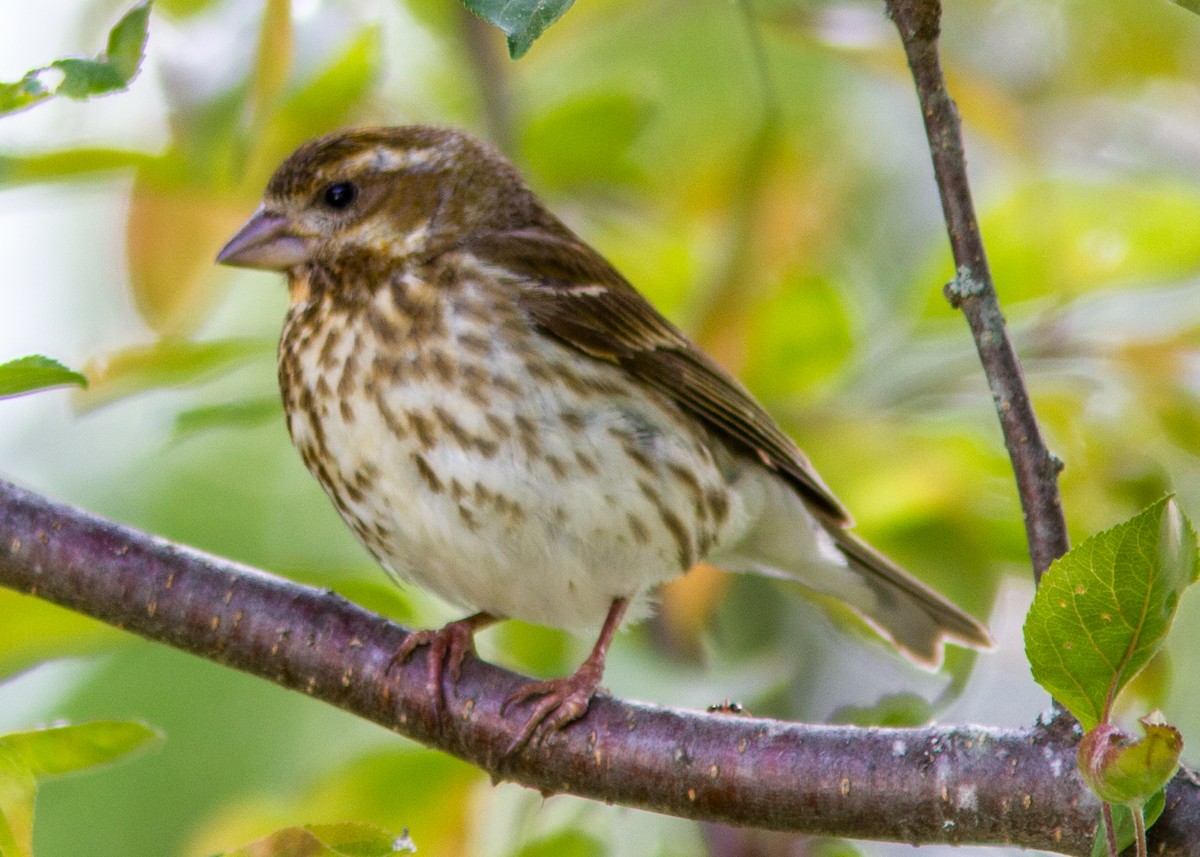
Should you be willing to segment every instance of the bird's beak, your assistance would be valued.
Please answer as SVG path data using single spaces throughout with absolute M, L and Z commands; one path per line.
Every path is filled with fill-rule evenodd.
M 311 254 L 309 242 L 295 231 L 292 223 L 284 216 L 272 213 L 260 206 L 227 243 L 217 256 L 217 263 L 233 266 L 279 271 L 283 272 L 308 260 Z

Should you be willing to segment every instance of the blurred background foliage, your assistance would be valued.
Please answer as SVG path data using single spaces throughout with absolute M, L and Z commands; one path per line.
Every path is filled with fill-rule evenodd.
M 419 592 L 394 589 L 348 534 L 289 446 L 276 397 L 272 354 L 286 299 L 278 277 L 215 268 L 213 255 L 255 204 L 271 170 L 301 140 L 348 123 L 438 122 L 466 126 L 507 150 L 554 208 L 750 387 L 798 440 L 858 519 L 861 533 L 992 625 L 1000 647 L 978 658 L 954 650 L 942 675 L 920 674 L 842 617 L 769 582 L 699 569 L 665 591 L 660 617 L 621 636 L 610 659 L 606 683 L 616 694 L 695 708 L 735 699 L 758 715 L 899 725 L 933 718 L 1026 726 L 1048 702 L 1029 677 L 1019 633 L 1032 590 L 1021 515 L 991 402 L 966 327 L 939 294 L 952 270 L 912 84 L 882 3 L 848 0 L 581 0 L 516 63 L 506 58 L 504 37 L 449 0 L 159 0 L 152 7 L 146 64 L 127 92 L 83 103 L 59 98 L 0 121 L 0 360 L 48 352 L 86 373 L 90 387 L 2 402 L 0 476 L 167 537 L 339 591 L 406 624 L 437 625 L 455 614 Z M 975 194 L 999 289 L 1051 447 L 1064 460 L 1063 499 L 1075 540 L 1128 517 L 1169 490 L 1195 518 L 1200 494 L 1200 19 L 1163 0 L 953 0 L 944 13 L 944 60 L 966 129 Z M 408 832 L 422 855 L 898 855 L 906 847 L 804 840 L 699 825 L 491 783 L 476 770 L 301 697 L 0 589 L 0 734 L 60 719 L 144 719 L 167 736 L 160 751 L 91 776 L 51 781 L 41 789 L 34 840 L 39 855 L 195 857 L 231 850 L 286 826 L 364 821 Z M 0 9 L 0 80 L 15 81 L 59 56 L 94 56 L 127 5 L 117 0 L 50 0 Z M 1137 700 L 1161 706 L 1187 737 L 1200 735 L 1200 608 L 1185 600 L 1166 653 L 1137 682 Z M 587 641 L 510 622 L 480 638 L 484 656 L 538 675 L 567 673 L 586 652 Z

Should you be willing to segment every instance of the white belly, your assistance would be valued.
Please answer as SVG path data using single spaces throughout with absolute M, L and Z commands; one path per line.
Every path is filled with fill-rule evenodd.
M 305 348 L 294 365 L 295 389 L 315 390 L 321 377 L 338 393 L 339 406 L 313 408 L 308 416 L 294 408 L 288 426 L 307 463 L 365 545 L 392 574 L 465 608 L 586 633 L 599 627 L 615 597 L 631 598 L 635 618 L 651 588 L 680 574 L 707 554 L 725 525 L 741 518 L 736 498 L 729 497 L 708 446 L 681 432 L 678 414 L 639 394 L 615 366 L 592 360 L 585 385 L 565 383 L 553 367 L 576 355 L 550 339 L 530 338 L 547 370 L 531 372 L 526 359 L 494 332 L 458 322 L 437 346 L 406 354 L 375 372 L 354 357 L 383 347 L 369 325 L 338 330 Z M 317 458 L 336 465 L 317 468 Z

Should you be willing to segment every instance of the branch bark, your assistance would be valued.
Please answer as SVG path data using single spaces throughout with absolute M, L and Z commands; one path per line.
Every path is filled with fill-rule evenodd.
M 501 755 L 522 722 L 518 711 L 507 719 L 499 715 L 500 704 L 525 678 L 470 657 L 440 724 L 424 691 L 425 649 L 389 674 L 388 663 L 407 631 L 329 592 L 306 587 L 124 527 L 0 482 L 0 584 L 63 605 L 140 635 L 300 691 L 477 765 L 493 775 L 550 793 L 562 792 L 694 819 L 813 834 L 931 843 L 1011 844 L 1074 855 L 1087 854 L 1100 807 L 1074 771 L 1075 733 L 1061 724 L 1021 731 L 970 726 L 893 729 L 803 725 L 728 715 L 695 713 L 597 697 L 584 720 L 509 759 Z M 1181 780 L 1172 788 L 1164 818 L 1151 832 L 1160 854 L 1183 855 L 1200 836 L 1200 788 Z
M 1014 471 L 1023 511 L 1035 581 L 1054 559 L 1068 551 L 1069 541 L 1056 478 L 1063 464 L 1049 452 L 1033 409 L 1014 347 L 1009 339 L 982 240 L 970 192 L 959 115 L 946 87 L 938 53 L 941 8 L 938 0 L 886 0 L 888 13 L 898 29 L 917 90 L 957 274 L 944 290 L 949 301 L 965 313 L 993 396 Z

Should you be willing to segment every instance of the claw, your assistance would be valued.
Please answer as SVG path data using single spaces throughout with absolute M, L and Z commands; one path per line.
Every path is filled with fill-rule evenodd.
M 517 736 L 504 751 L 504 756 L 511 756 L 525 747 L 535 738 L 540 741 L 549 734 L 559 731 L 585 715 L 602 678 L 606 654 L 615 632 L 628 605 L 628 599 L 620 598 L 613 602 L 592 652 L 572 675 L 564 678 L 529 683 L 519 688 L 507 697 L 501 706 L 501 716 L 511 706 L 537 696 L 544 697 L 536 703 Z
M 462 664 L 467 654 L 475 651 L 473 637 L 476 631 L 496 621 L 496 617 L 486 613 L 478 613 L 435 630 L 419 630 L 409 634 L 389 661 L 387 671 L 406 662 L 417 649 L 423 646 L 430 646 L 427 664 L 425 690 L 431 700 L 435 721 L 440 722 L 448 698 L 443 683 L 443 676 L 449 674 L 451 688 L 457 683 L 461 675 Z
M 590 670 L 587 662 L 569 677 L 546 681 L 534 682 L 521 687 L 507 697 L 501 707 L 501 714 L 511 705 L 539 696 L 544 697 L 535 704 L 518 735 L 503 752 L 506 756 L 511 755 L 524 747 L 536 736 L 539 741 L 547 735 L 560 730 L 585 715 L 591 700 L 599 684 L 601 676 L 600 670 Z

